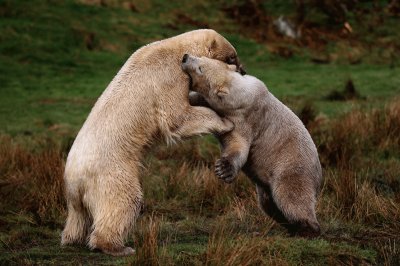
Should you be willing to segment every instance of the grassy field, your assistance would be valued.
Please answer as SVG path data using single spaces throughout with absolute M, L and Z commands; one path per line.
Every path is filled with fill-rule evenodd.
M 308 11 L 302 40 L 290 40 L 274 32 L 271 20 L 282 14 L 295 18 L 295 7 L 292 2 L 270 1 L 263 5 L 256 1 L 211 2 L 193 1 L 170 3 L 163 1 L 16 1 L 2 0 L 0 6 L 0 265 L 65 265 L 72 264 L 115 265 L 169 265 L 173 264 L 202 265 L 322 265 L 400 265 L 400 97 L 400 37 L 396 29 L 399 18 L 390 12 L 387 1 L 366 2 L 346 16 L 354 31 L 343 36 L 341 26 L 327 27 L 326 14 L 315 8 Z M 213 164 L 219 155 L 218 142 L 211 136 L 193 139 L 170 147 L 158 143 L 147 154 L 142 177 L 146 207 L 129 242 L 138 252 L 132 258 L 113 258 L 83 247 L 59 247 L 60 235 L 66 215 L 62 184 L 63 167 L 70 145 L 97 98 L 133 51 L 144 44 L 200 27 L 211 27 L 222 33 L 236 47 L 248 73 L 264 81 L 271 92 L 293 109 L 304 121 L 318 147 L 324 170 L 324 184 L 318 203 L 317 215 L 322 227 L 322 235 L 315 239 L 291 238 L 283 228 L 261 213 L 257 206 L 254 187 L 243 174 L 232 186 L 222 183 L 213 174 Z M 246 8 L 260 11 L 258 25 L 233 15 L 228 10 L 246 12 Z M 270 34 L 266 37 L 260 33 L 262 26 Z M 356 93 L 349 92 L 349 82 L 354 85 Z

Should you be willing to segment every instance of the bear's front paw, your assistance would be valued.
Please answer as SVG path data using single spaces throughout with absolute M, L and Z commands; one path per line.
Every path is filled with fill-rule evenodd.
M 224 125 L 224 127 L 219 133 L 218 131 L 218 135 L 222 135 L 231 131 L 235 128 L 234 127 L 233 121 L 232 123 L 229 119 L 223 118 L 222 117 L 222 121 Z
M 234 180 L 237 174 L 235 168 L 227 158 L 223 157 L 222 158 L 217 160 L 215 166 L 215 173 L 217 177 L 221 179 L 225 182 L 228 183 L 232 183 Z

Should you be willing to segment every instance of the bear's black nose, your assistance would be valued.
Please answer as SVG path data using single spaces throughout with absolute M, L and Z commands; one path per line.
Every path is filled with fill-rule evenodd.
M 188 54 L 184 54 L 183 58 L 182 59 L 182 63 L 186 63 L 187 60 L 189 56 Z

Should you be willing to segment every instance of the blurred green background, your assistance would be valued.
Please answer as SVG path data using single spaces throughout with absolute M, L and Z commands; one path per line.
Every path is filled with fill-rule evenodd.
M 100 1 L 93 0 L 83 1 L 15 1 L 1 0 L 0 5 L 0 132 L 15 135 L 26 135 L 51 132 L 58 134 L 74 134 L 79 129 L 95 101 L 128 57 L 142 45 L 196 28 L 213 28 L 225 36 L 236 48 L 248 72 L 264 81 L 273 93 L 296 111 L 306 102 L 313 102 L 319 115 L 333 116 L 348 110 L 355 105 L 366 107 L 380 105 L 400 93 L 399 51 L 400 47 L 398 9 L 391 8 L 391 1 L 264 1 L 181 1 L 177 2 L 159 1 Z M 353 81 L 354 87 L 361 96 L 351 101 L 332 101 L 326 98 L 334 91 L 343 91 L 349 78 Z M 295 30 L 301 32 L 301 37 L 293 39 L 280 34 L 273 22 L 282 15 L 293 24 Z M 351 26 L 351 33 L 345 28 L 344 22 Z

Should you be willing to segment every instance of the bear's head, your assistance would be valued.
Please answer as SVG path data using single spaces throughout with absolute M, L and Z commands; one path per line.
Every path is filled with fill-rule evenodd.
M 228 64 L 235 65 L 237 66 L 237 71 L 243 75 L 246 74 L 244 69 L 239 59 L 236 51 L 232 44 L 221 35 L 215 31 L 210 29 L 203 30 L 196 30 L 203 33 L 198 35 L 205 39 L 200 43 L 205 43 L 207 50 L 205 54 L 210 58 L 219 60 L 224 62 Z M 195 32 L 197 31 L 192 31 Z
M 195 91 L 201 94 L 213 109 L 221 113 L 225 113 L 240 109 L 244 109 L 253 104 L 259 92 L 253 88 L 260 86 L 260 81 L 251 76 L 240 74 L 236 65 L 230 65 L 223 62 L 205 57 L 196 57 L 191 55 L 185 54 L 182 59 L 182 69 L 191 77 L 191 90 Z

